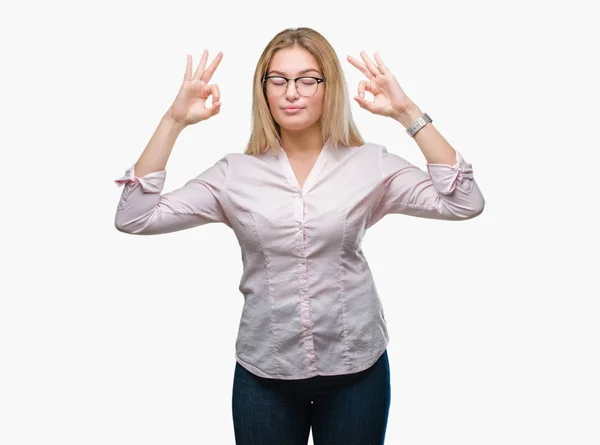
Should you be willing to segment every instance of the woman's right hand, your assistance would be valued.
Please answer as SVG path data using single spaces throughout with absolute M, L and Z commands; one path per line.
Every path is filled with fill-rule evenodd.
M 219 113 L 220 109 L 220 92 L 217 84 L 207 85 L 212 77 L 222 58 L 223 55 L 220 51 L 207 69 L 205 69 L 208 56 L 208 51 L 204 50 L 199 64 L 193 76 L 192 75 L 192 60 L 191 55 L 187 56 L 186 70 L 182 84 L 177 96 L 168 111 L 168 113 L 175 121 L 184 125 L 191 125 L 207 119 Z M 206 102 L 209 96 L 212 96 L 212 107 L 206 108 Z

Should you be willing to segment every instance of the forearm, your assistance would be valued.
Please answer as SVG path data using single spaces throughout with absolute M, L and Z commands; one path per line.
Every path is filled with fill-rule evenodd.
M 143 152 L 138 160 L 135 164 L 134 170 L 135 176 L 140 177 L 153 172 L 165 170 L 169 158 L 176 140 L 185 126 L 173 120 L 167 112 L 163 116 L 159 124 Z
M 433 164 L 441 164 L 454 165 L 457 161 L 455 151 L 442 135 L 438 131 L 434 126 L 432 121 L 423 127 L 415 134 L 414 139 L 420 148 L 428 163 Z M 411 104 L 404 113 L 393 118 L 403 125 L 405 129 L 413 125 L 418 118 L 422 116 L 423 112 L 416 104 Z

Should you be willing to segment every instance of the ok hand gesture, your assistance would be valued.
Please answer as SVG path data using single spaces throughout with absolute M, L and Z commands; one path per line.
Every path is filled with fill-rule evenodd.
M 350 56 L 347 56 L 348 61 L 365 75 L 369 80 L 360 80 L 358 88 L 358 95 L 353 97 L 361 107 L 375 114 L 390 117 L 396 119 L 413 103 L 406 95 L 393 75 L 385 65 L 377 53 L 374 54 L 377 65 L 368 57 L 364 51 L 360 51 L 364 64 Z M 374 95 L 374 101 L 369 101 L 364 98 L 365 89 Z
M 192 75 L 192 59 L 190 55 L 187 56 L 186 71 L 184 77 L 183 82 L 176 98 L 168 111 L 171 117 L 176 121 L 187 126 L 207 119 L 219 113 L 220 107 L 220 92 L 217 84 L 207 85 L 212 77 L 222 58 L 223 54 L 220 51 L 206 70 L 205 68 L 208 56 L 208 51 L 204 50 L 199 64 L 193 76 Z M 209 96 L 212 96 L 212 105 L 210 108 L 206 107 L 206 102 Z

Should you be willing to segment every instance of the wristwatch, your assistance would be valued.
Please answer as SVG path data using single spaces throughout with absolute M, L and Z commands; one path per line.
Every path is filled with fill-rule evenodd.
M 414 124 L 406 130 L 406 132 L 410 137 L 414 137 L 415 134 L 428 123 L 432 122 L 432 119 L 427 115 L 429 114 L 425 113 L 419 118 L 418 118 Z

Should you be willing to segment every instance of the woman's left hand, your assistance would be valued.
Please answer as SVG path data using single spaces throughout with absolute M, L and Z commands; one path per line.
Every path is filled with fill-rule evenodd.
M 377 64 L 373 63 L 365 52 L 361 50 L 360 54 L 364 64 L 350 56 L 347 56 L 348 61 L 365 75 L 370 81 L 360 80 L 358 88 L 358 95 L 353 97 L 361 107 L 375 114 L 390 117 L 396 119 L 405 112 L 412 103 L 402 89 L 394 76 L 385 65 L 376 51 L 374 54 Z M 374 101 L 369 101 L 364 98 L 364 94 L 365 90 L 370 92 L 374 97 Z

